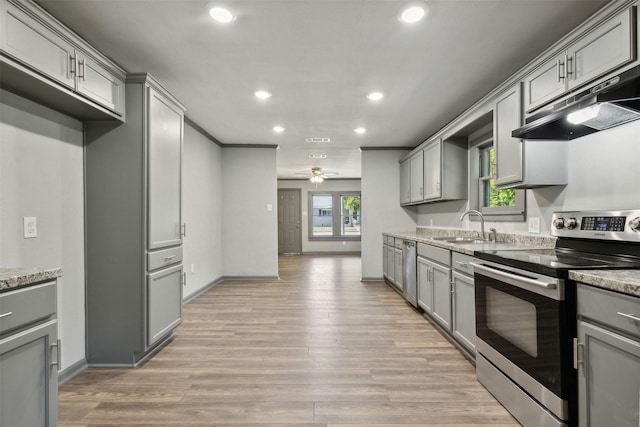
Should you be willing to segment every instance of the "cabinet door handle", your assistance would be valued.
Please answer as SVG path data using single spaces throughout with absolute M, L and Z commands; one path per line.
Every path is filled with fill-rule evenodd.
M 568 79 L 570 75 L 574 74 L 572 70 L 573 60 L 573 58 L 568 56 L 569 55 L 565 54 L 565 78 L 567 78 Z
M 77 70 L 78 66 L 77 61 L 77 55 L 72 55 L 74 56 L 70 56 L 70 67 L 69 74 L 73 76 L 77 75 Z
M 79 73 L 78 77 L 82 79 L 84 81 L 86 81 L 86 59 L 83 59 L 79 61 Z M 81 74 L 80 72 L 81 69 Z
M 630 319 L 637 322 L 640 322 L 640 317 L 638 317 L 632 314 L 628 314 L 620 312 L 617 312 L 617 315 Z
M 561 67 L 564 68 L 565 63 L 558 59 L 557 62 L 557 81 L 560 82 L 564 79 L 565 79 L 566 76 L 563 76 L 561 72 Z
M 186 287 L 187 281 L 186 277 L 186 272 L 183 272 L 182 275 L 182 286 Z
M 582 366 L 584 362 L 583 360 L 580 356 L 579 353 L 580 349 L 584 350 L 584 344 L 578 342 L 578 338 L 573 338 L 573 365 L 574 369 L 578 369 L 581 364 Z
M 51 347 L 56 347 L 56 360 L 55 362 L 51 362 L 51 367 L 56 366 L 58 371 L 59 369 L 60 371 L 61 353 L 61 341 L 62 340 L 58 339 L 55 344 L 51 344 Z
M 457 264 L 464 268 L 468 268 L 469 266 L 469 264 L 464 262 L 458 261 L 456 261 L 456 265 Z
M 8 312 L 6 313 L 0 314 L 0 319 L 11 316 L 14 313 L 12 312 Z
M 184 223 L 180 226 L 181 230 L 180 233 L 181 237 L 186 237 L 186 223 Z

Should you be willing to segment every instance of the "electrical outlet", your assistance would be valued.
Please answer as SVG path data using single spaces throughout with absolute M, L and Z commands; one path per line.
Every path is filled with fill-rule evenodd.
M 538 217 L 532 217 L 528 219 L 528 229 L 529 233 L 533 233 L 538 234 L 540 233 L 540 218 Z
M 37 217 L 23 217 L 23 234 L 25 239 L 33 238 L 37 238 Z

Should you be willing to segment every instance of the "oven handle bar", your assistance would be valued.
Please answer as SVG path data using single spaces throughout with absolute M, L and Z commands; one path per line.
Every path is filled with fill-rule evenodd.
M 556 289 L 557 284 L 553 282 L 546 282 L 510 273 L 504 271 L 496 270 L 474 262 L 469 263 L 474 267 L 475 270 L 479 271 L 488 276 L 498 280 L 507 281 L 508 278 L 508 283 L 522 288 L 521 284 L 537 287 L 548 290 Z

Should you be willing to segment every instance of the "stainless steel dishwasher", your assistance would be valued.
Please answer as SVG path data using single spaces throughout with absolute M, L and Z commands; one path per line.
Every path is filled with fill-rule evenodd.
M 405 300 L 415 307 L 417 307 L 417 288 L 416 284 L 417 280 L 416 265 L 416 241 L 404 240 L 403 243 L 402 262 L 403 294 Z

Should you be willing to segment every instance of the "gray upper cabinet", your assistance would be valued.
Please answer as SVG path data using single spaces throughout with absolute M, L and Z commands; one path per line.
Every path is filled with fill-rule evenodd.
M 630 62 L 635 58 L 633 37 L 634 33 L 633 22 L 633 15 L 634 9 L 627 9 L 605 22 L 578 39 L 555 57 L 542 64 L 524 79 L 524 107 L 526 112 L 530 112 L 561 96 L 568 91 L 573 90 Z
M 454 139 L 437 139 L 426 146 L 423 151 L 424 159 L 424 201 L 467 199 L 467 155 L 468 153 L 466 141 Z
M 128 75 L 126 86 L 127 123 L 91 121 L 85 124 L 86 239 L 87 255 L 87 358 L 90 365 L 136 365 L 156 347 L 166 340 L 181 320 L 183 276 L 182 265 L 182 234 L 185 228 L 181 221 L 181 173 L 184 107 L 153 78 L 147 74 Z
M 500 186 L 517 182 L 521 182 L 523 177 L 522 154 L 522 141 L 511 136 L 511 132 L 522 125 L 522 113 L 521 90 L 519 83 L 503 94 L 494 102 L 493 132 L 494 136 L 495 160 L 495 185 Z
M 76 51 L 77 67 L 77 85 L 76 89 L 78 93 L 114 112 L 122 116 L 124 112 L 124 81 L 119 77 L 115 75 L 102 64 L 88 56 Z
M 125 111 L 124 96 L 124 71 L 101 54 L 30 0 L 0 0 L 1 13 L 0 22 L 0 59 L 2 86 L 15 89 L 35 100 L 80 118 L 94 119 L 99 118 L 114 118 L 123 119 Z
M 568 181 L 568 147 L 566 141 L 525 141 L 511 136 L 512 130 L 520 126 L 522 122 L 521 85 L 517 84 L 498 98 L 494 105 L 493 125 L 495 156 L 495 185 L 499 188 L 532 188 L 556 185 L 566 185 Z
M 411 202 L 411 167 L 410 160 L 408 159 L 400 162 L 400 204 L 407 204 Z
M 620 294 L 606 290 L 578 284 L 578 335 L 575 349 L 575 366 L 578 370 L 579 418 L 579 426 L 640 426 L 640 298 Z
M 439 139 L 426 147 L 423 152 L 424 160 L 424 186 L 425 190 L 424 199 L 429 200 L 436 199 L 441 196 L 441 185 L 442 181 L 441 172 L 441 142 Z
M 424 199 L 423 182 L 423 155 L 422 150 L 414 155 L 410 159 L 410 202 L 419 202 Z

